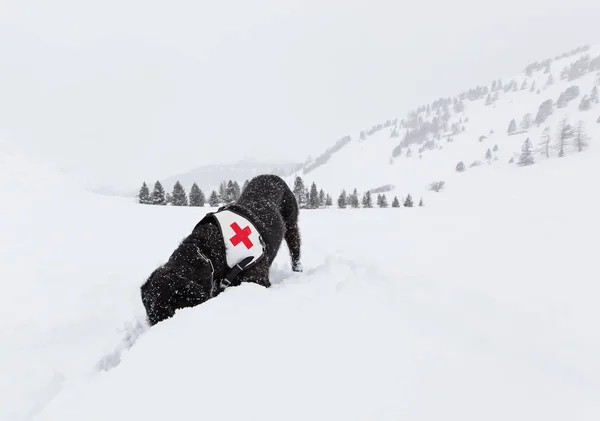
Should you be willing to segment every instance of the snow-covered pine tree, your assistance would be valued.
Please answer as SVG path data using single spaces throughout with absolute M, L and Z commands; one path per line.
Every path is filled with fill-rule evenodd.
M 150 204 L 151 202 L 149 189 L 145 181 L 144 181 L 142 186 L 139 191 L 138 198 L 138 203 L 143 204 Z
M 423 207 L 424 206 L 423 199 L 421 198 L 418 206 L 421 207 Z
M 394 196 L 394 198 L 392 202 L 392 207 L 394 208 L 398 208 L 400 207 L 400 203 L 398 198 L 396 197 L 398 196 Z
M 574 144 L 578 151 L 580 152 L 588 146 L 588 141 L 589 139 L 586 133 L 583 121 L 579 121 L 576 127 L 575 131 L 574 140 Z
M 325 201 L 326 197 L 325 193 L 323 189 L 320 189 L 318 197 L 318 207 L 324 207 L 325 205 Z
M 365 208 L 372 208 L 373 206 L 373 204 L 371 194 L 368 190 L 363 196 L 362 201 L 362 206 Z
M 307 203 L 306 198 L 306 189 L 303 181 L 301 177 L 297 176 L 294 182 L 293 192 L 295 196 L 298 203 L 299 207 L 303 208 L 306 207 Z
M 183 187 L 179 181 L 176 181 L 176 182 L 173 188 L 172 195 L 172 205 L 175 206 L 187 206 L 188 204 L 188 198 L 184 188 Z
M 499 150 L 498 146 L 496 143 L 493 148 L 493 151 L 496 152 Z
M 530 141 L 528 137 L 522 147 L 522 151 L 518 161 L 517 165 L 521 166 L 525 166 L 530 165 L 534 163 L 534 159 L 532 153 L 532 149 L 531 151 L 532 146 Z
M 485 156 L 485 159 L 489 160 L 488 161 L 492 159 L 492 153 L 490 149 L 488 147 L 488 151 L 487 149 Z
M 338 208 L 343 209 L 345 209 L 346 208 L 348 204 L 346 191 L 344 190 L 343 189 L 339 196 L 337 202 Z
M 549 158 L 550 145 L 551 141 L 551 137 L 549 133 L 549 128 L 545 128 L 542 135 L 539 145 L 541 149 L 542 154 Z
M 167 205 L 171 205 L 173 200 L 171 193 L 167 192 L 166 193 L 165 197 L 166 203 Z
M 557 148 L 559 151 L 558 156 L 563 158 L 564 154 L 564 149 L 566 145 L 568 145 L 569 140 L 574 136 L 573 127 L 568 123 L 566 118 L 564 118 L 559 125 L 557 137 Z
M 599 101 L 598 89 L 596 85 L 592 89 L 592 91 L 590 97 L 590 101 L 594 103 L 598 103 Z
M 582 111 L 586 111 L 590 109 L 591 107 L 591 99 L 586 95 L 584 95 L 581 100 L 579 106 L 579 110 Z
M 249 183 L 249 181 L 247 178 L 244 183 L 241 191 L 243 192 L 247 187 Z
M 456 168 L 456 172 L 464 172 L 465 170 L 465 165 L 463 161 L 461 161 L 457 163 Z
M 164 189 L 162 185 L 159 181 L 156 181 L 153 191 L 151 195 L 151 204 L 156 205 L 165 205 L 167 204 Z
M 204 194 L 201 189 L 200 189 L 196 183 L 193 183 L 189 195 L 189 204 L 190 206 L 199 207 L 203 207 L 205 204 L 206 199 Z
M 331 207 L 333 205 L 333 201 L 331 196 L 328 192 L 326 195 L 325 202 L 325 206 L 327 207 Z
M 524 115 L 521 122 L 521 129 L 524 130 L 528 130 L 532 125 L 532 117 L 530 113 L 528 113 Z
M 352 208 L 357 208 L 361 205 L 360 204 L 359 200 L 358 195 L 356 187 L 353 191 L 353 193 L 349 196 L 348 203 Z
M 224 181 L 220 183 L 218 195 L 219 195 L 219 202 L 225 204 L 229 202 L 228 198 L 227 189 L 227 183 L 228 182 Z
M 515 119 L 512 119 L 510 122 L 508 127 L 507 132 L 509 135 L 515 132 L 516 130 L 516 123 Z
M 226 190 L 226 194 L 225 203 L 229 204 L 233 203 L 236 199 L 236 193 L 233 181 L 229 180 L 227 184 Z
M 548 99 L 546 100 L 540 104 L 537 115 L 536 114 L 535 122 L 538 126 L 541 124 L 552 114 L 554 105 L 552 99 Z
M 382 194 L 380 199 L 378 205 L 380 208 L 386 208 L 389 206 L 386 195 L 384 194 Z
M 413 207 L 413 202 L 412 198 L 410 194 L 408 194 L 404 202 L 403 206 L 406 207 Z
M 218 195 L 217 191 L 213 190 L 209 198 L 209 206 L 212 207 L 218 207 L 220 203 L 219 193 Z
M 240 198 L 241 193 L 241 189 L 239 183 L 236 181 L 234 181 L 232 187 L 233 196 L 232 201 L 235 202 Z
M 308 203 L 308 207 L 311 209 L 315 209 L 319 208 L 319 195 L 317 187 L 314 181 L 311 186 L 309 196 Z

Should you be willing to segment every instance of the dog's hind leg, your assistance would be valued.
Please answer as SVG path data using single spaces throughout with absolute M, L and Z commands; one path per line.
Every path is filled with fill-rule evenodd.
M 301 239 L 298 224 L 298 216 L 299 214 L 298 205 L 295 197 L 291 191 L 287 190 L 284 194 L 284 197 L 282 203 L 281 212 L 285 225 L 285 233 L 284 238 L 288 247 L 290 254 L 292 266 L 292 270 L 298 272 L 302 272 L 302 267 L 300 262 L 301 248 Z

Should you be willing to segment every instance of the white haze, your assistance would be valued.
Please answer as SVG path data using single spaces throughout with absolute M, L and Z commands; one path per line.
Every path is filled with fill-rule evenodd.
M 52 2 L 5 0 L 0 4 L 0 133 L 96 186 L 137 186 L 142 179 L 157 179 L 207 163 L 226 163 L 245 158 L 259 158 L 264 161 L 301 160 L 334 142 L 338 137 L 405 112 L 442 95 L 452 95 L 505 74 L 514 75 L 529 62 L 600 40 L 599 7 L 591 0 L 557 1 L 508 1 L 496 3 L 462 0 L 452 2 L 340 1 L 270 0 L 217 2 L 116 0 L 91 1 L 57 0 Z

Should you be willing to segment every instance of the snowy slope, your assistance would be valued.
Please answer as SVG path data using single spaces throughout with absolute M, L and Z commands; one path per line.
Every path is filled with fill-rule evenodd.
M 599 202 L 593 193 L 600 160 L 598 147 L 587 152 L 524 168 L 478 167 L 448 194 L 433 196 L 425 208 L 302 211 L 305 274 L 291 275 L 284 247 L 272 272 L 275 285 L 268 291 L 252 285 L 240 286 L 197 308 L 188 309 L 141 335 L 131 350 L 114 357 L 128 333 L 135 334 L 143 315 L 137 288 L 149 272 L 166 257 L 206 210 L 135 205 L 126 200 L 79 194 L 67 202 L 58 197 L 44 209 L 15 201 L 14 209 L 29 209 L 13 230 L 3 225 L 4 249 L 0 258 L 2 297 L 0 420 L 198 419 L 225 420 L 365 419 L 456 420 L 596 420 L 600 415 L 600 336 L 596 325 L 600 312 L 597 303 L 599 271 L 592 241 L 600 235 Z
M 488 93 L 493 97 L 492 82 L 486 88 L 487 92 L 472 100 L 468 99 L 468 95 L 459 95 L 449 99 L 447 127 L 430 134 L 423 141 L 431 141 L 435 147 L 419 152 L 424 143 L 420 141 L 409 145 L 412 155 L 407 157 L 408 147 L 402 147 L 401 155 L 394 157 L 392 152 L 404 139 L 406 132 L 423 126 L 423 122 L 432 122 L 436 116 L 443 121 L 444 108 L 440 107 L 441 113 L 437 114 L 433 103 L 428 112 L 425 105 L 404 116 L 383 122 L 363 131 L 364 139 L 357 133 L 352 134 L 352 140 L 335 153 L 331 154 L 324 164 L 313 169 L 306 167 L 287 179 L 291 186 L 296 176 L 301 176 L 307 186 L 313 182 L 336 197 L 342 189 L 350 190 L 357 188 L 360 193 L 390 184 L 396 187 L 391 194 L 401 196 L 411 193 L 413 197 L 426 194 L 428 185 L 433 181 L 444 180 L 450 189 L 454 183 L 457 162 L 463 161 L 467 167 L 476 160 L 486 164 L 485 152 L 498 144 L 498 150 L 490 162 L 497 167 L 508 167 L 510 158 L 520 152 L 523 142 L 528 137 L 535 146 L 539 142 L 544 130 L 548 128 L 552 137 L 556 135 L 560 121 L 566 116 L 570 124 L 575 125 L 582 120 L 593 142 L 600 140 L 600 125 L 596 122 L 600 117 L 600 104 L 592 102 L 590 110 L 580 111 L 578 107 L 583 96 L 590 94 L 594 85 L 600 85 L 599 62 L 595 64 L 580 77 L 570 81 L 561 77 L 562 70 L 570 66 L 585 55 L 593 60 L 600 56 L 600 46 L 593 46 L 585 51 L 552 59 L 549 74 L 543 66 L 529 75 L 525 72 L 501 79 L 504 87 L 514 80 L 517 89 L 506 92 L 502 89 L 497 91 L 498 99 L 490 105 L 485 105 Z M 508 136 L 507 129 L 511 120 L 515 118 L 518 131 L 523 117 L 528 112 L 534 120 L 540 104 L 547 99 L 554 100 L 554 112 L 541 126 L 534 125 L 522 134 Z M 573 84 L 579 87 L 581 93 L 564 108 L 555 107 L 561 93 Z M 452 104 L 458 99 L 465 108 L 457 113 Z M 554 80 L 553 84 L 547 86 L 547 80 L 551 74 Z M 458 128 L 458 133 L 452 133 L 454 123 Z M 395 130 L 399 137 L 390 137 Z M 485 136 L 486 140 L 480 141 L 480 136 Z M 535 90 L 529 90 L 535 82 Z

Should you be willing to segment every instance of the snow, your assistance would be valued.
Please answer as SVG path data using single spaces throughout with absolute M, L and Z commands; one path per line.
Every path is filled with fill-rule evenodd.
M 513 155 L 520 153 L 523 142 L 529 137 L 535 147 L 540 142 L 544 128 L 549 127 L 551 137 L 555 136 L 560 122 L 566 115 L 573 126 L 582 120 L 588 133 L 592 138 L 600 138 L 600 125 L 595 122 L 600 116 L 600 104 L 593 104 L 589 111 L 579 111 L 578 106 L 583 95 L 589 95 L 598 78 L 597 71 L 592 71 L 572 81 L 561 79 L 560 72 L 584 55 L 578 54 L 573 56 L 552 61 L 551 70 L 555 83 L 545 86 L 549 75 L 540 70 L 528 78 L 524 72 L 518 75 L 510 75 L 500 78 L 505 85 L 515 79 L 519 91 L 498 91 L 499 99 L 492 105 L 485 105 L 486 97 L 475 101 L 463 100 L 465 112 L 455 113 L 451 104 L 449 110 L 451 117 L 450 124 L 461 121 L 460 125 L 465 127 L 465 131 L 451 136 L 453 142 L 447 142 L 445 136 L 436 142 L 442 149 L 424 150 L 420 157 L 418 144 L 411 145 L 412 156 L 408 158 L 404 147 L 401 155 L 392 159 L 392 152 L 404 136 L 406 128 L 398 128 L 400 138 L 389 138 L 393 126 L 378 131 L 364 140 L 360 140 L 359 133 L 352 133 L 352 141 L 333 154 L 327 163 L 305 174 L 302 170 L 286 179 L 291 185 L 296 176 L 302 177 L 307 187 L 313 182 L 336 198 L 344 188 L 348 193 L 357 187 L 359 195 L 368 190 L 391 184 L 396 187 L 388 195 L 403 197 L 410 193 L 413 197 L 425 194 L 430 183 L 441 180 L 449 182 L 459 161 L 463 161 L 468 169 L 471 163 L 477 160 L 486 165 L 485 152 L 498 144 L 499 150 L 492 155 L 499 160 L 491 160 L 489 164 L 498 167 L 509 166 L 508 162 Z M 518 131 L 524 115 L 528 113 L 535 119 L 540 104 L 547 99 L 552 99 L 555 103 L 562 92 L 572 85 L 580 86 L 580 95 L 563 108 L 554 108 L 552 115 L 539 127 L 535 125 L 523 133 L 509 136 L 507 130 L 510 120 L 515 119 Z M 600 46 L 596 45 L 585 53 L 592 59 L 600 55 Z M 430 115 L 420 112 L 425 121 L 434 119 L 435 111 Z M 527 81 L 527 89 L 520 90 L 523 81 Z M 537 89 L 530 93 L 530 87 L 534 81 Z M 407 116 L 399 115 L 398 122 Z M 480 136 L 487 136 L 485 140 L 479 141 Z M 491 90 L 491 80 L 488 86 Z
M 597 420 L 600 416 L 600 335 L 597 328 L 600 273 L 593 241 L 600 236 L 599 203 L 595 194 L 600 150 L 592 144 L 588 151 L 538 163 L 529 167 L 483 166 L 458 174 L 445 192 L 425 196 L 425 207 L 301 211 L 305 273 L 292 274 L 284 246 L 272 270 L 273 288 L 241 285 L 196 308 L 179 311 L 175 317 L 148 330 L 140 326 L 144 313 L 137 289 L 151 270 L 164 260 L 208 209 L 140 206 L 130 200 L 88 194 L 69 185 L 60 175 L 3 152 L 2 159 L 19 165 L 1 167 L 4 192 L 11 200 L 2 209 L 0 271 L 3 292 L 0 296 L 0 419 L 51 421 L 124 419 L 299 420 L 507 420 Z M 129 334 L 138 338 L 129 350 L 126 341 Z M 14 185 L 26 176 L 25 190 Z
M 467 130 L 439 149 L 418 153 L 389 160 L 395 144 L 386 128 L 361 142 L 355 139 L 305 178 L 335 195 L 338 188 L 363 190 L 390 183 L 396 186 L 391 195 L 412 194 L 416 204 L 422 196 L 426 206 L 413 208 L 302 210 L 300 216 L 304 274 L 291 273 L 287 249 L 283 246 L 271 272 L 272 288 L 247 285 L 233 288 L 198 307 L 180 311 L 171 319 L 147 329 L 138 289 L 153 269 L 163 262 L 210 208 L 142 206 L 130 199 L 93 194 L 49 164 L 19 152 L 17 146 L 0 139 L 0 318 L 0 421 L 66 421 L 119 419 L 302 420 L 549 420 L 600 420 L 600 311 L 596 239 L 600 237 L 600 202 L 596 194 L 600 163 L 599 105 L 586 112 L 578 111 L 579 98 L 553 113 L 546 123 L 523 134 L 507 136 L 508 121 L 536 111 L 543 99 L 556 99 L 570 84 L 580 85 L 582 97 L 591 90 L 596 76 L 591 73 L 573 82 L 560 81 L 559 71 L 578 56 L 553 62 L 554 86 L 542 88 L 547 75 L 535 74 L 540 94 L 521 91 L 502 94 L 494 106 L 465 101 L 465 113 L 451 118 L 469 118 Z M 583 119 L 591 139 L 589 149 L 547 159 L 536 152 L 534 166 L 520 167 L 507 163 L 529 135 L 535 147 L 545 126 L 554 129 L 566 114 L 572 123 Z M 445 180 L 443 192 L 427 191 L 428 182 Z M 497 144 L 497 161 L 485 162 L 485 151 Z M 454 171 L 459 160 L 468 167 L 462 174 Z M 483 164 L 470 169 L 473 160 Z

